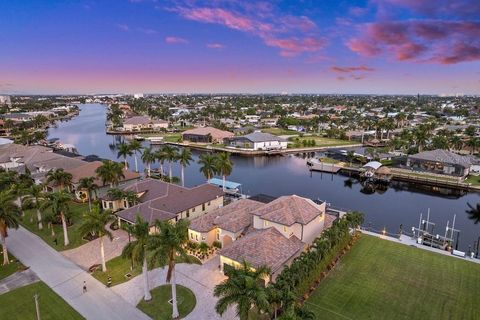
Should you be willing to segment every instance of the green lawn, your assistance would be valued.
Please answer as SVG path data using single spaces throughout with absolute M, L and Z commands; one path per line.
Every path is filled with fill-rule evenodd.
M 468 176 L 466 180 L 465 179 L 465 183 L 467 183 L 471 184 L 475 186 L 479 186 L 480 184 L 480 176 Z
M 24 267 L 22 263 L 16 259 L 13 255 L 9 253 L 9 258 L 10 262 L 9 264 L 4 266 L 0 264 L 0 280 L 1 280 L 9 276 L 17 271 L 22 270 Z M 0 249 L 0 256 L 3 260 L 3 253 Z
M 171 298 L 171 285 L 164 285 L 151 290 L 152 298 L 149 302 L 142 301 L 136 306 L 146 314 L 156 320 L 171 319 L 172 307 L 168 302 Z M 180 285 L 176 286 L 177 291 L 178 311 L 179 309 L 180 318 L 182 318 L 189 314 L 194 308 L 196 304 L 196 299 L 194 293 L 189 289 Z
M 344 140 L 331 138 L 321 137 L 316 135 L 312 135 L 310 136 L 298 137 L 299 141 L 301 142 L 305 140 L 309 141 L 313 139 L 316 143 L 315 147 L 320 147 L 339 146 L 356 144 L 356 142 L 354 141 Z M 296 138 L 290 138 L 289 140 L 289 144 L 293 147 L 293 143 L 295 142 Z M 298 147 L 303 148 L 303 144 Z
M 85 319 L 79 314 L 43 282 L 38 282 L 14 290 L 10 292 L 0 295 L 0 319 L 4 319 L 13 320 L 36 319 L 35 305 L 33 295 L 38 294 L 39 296 L 40 315 L 42 320 L 56 320 L 79 319 Z
M 478 305 L 478 294 L 480 290 L 480 265 L 454 258 L 434 253 L 370 236 L 362 235 L 360 240 L 353 246 L 352 250 L 343 257 L 332 273 L 328 275 L 305 303 L 305 307 L 314 312 L 318 318 L 339 319 L 470 319 L 480 319 L 480 309 Z
M 265 133 L 269 133 L 275 135 L 298 135 L 299 133 L 299 132 L 292 130 L 285 129 L 272 127 L 273 128 L 265 128 L 260 130 Z
M 142 273 L 142 269 L 140 265 L 134 264 L 133 271 L 131 268 L 131 260 L 127 259 L 124 259 L 120 256 L 107 261 L 107 272 L 102 272 L 100 269 L 91 274 L 98 280 L 106 285 L 109 274 L 112 278 L 112 286 L 125 282 Z M 200 260 L 193 256 L 189 256 L 190 263 L 201 264 Z M 181 263 L 185 261 L 179 258 L 176 263 Z M 128 273 L 132 274 L 130 278 L 124 276 Z
M 68 246 L 63 246 L 63 230 L 61 224 L 56 224 L 53 226 L 56 236 L 53 238 L 51 231 L 47 228 L 47 224 L 45 222 L 42 230 L 38 229 L 36 221 L 36 210 L 26 210 L 25 215 L 22 219 L 21 224 L 26 228 L 39 236 L 48 244 L 56 250 L 60 251 L 74 248 L 86 243 L 82 238 L 78 231 L 83 214 L 88 211 L 88 204 L 78 203 L 72 201 L 70 205 L 71 214 L 71 218 L 73 222 L 72 226 L 68 227 L 68 234 L 70 242 Z M 57 238 L 58 243 L 56 246 L 53 239 Z M 31 222 L 31 217 L 34 220 Z M 46 210 L 51 210 L 50 208 Z

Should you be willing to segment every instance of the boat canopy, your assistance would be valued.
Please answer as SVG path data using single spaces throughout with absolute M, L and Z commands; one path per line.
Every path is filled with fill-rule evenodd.
M 225 183 L 225 188 L 228 189 L 238 189 L 241 185 L 242 184 L 226 180 Z M 206 181 L 210 184 L 215 185 L 221 187 L 223 187 L 223 179 L 213 178 Z
M 366 169 L 370 168 L 376 170 L 382 166 L 382 164 L 380 162 L 376 161 L 371 161 L 369 162 L 362 167 L 364 168 L 368 168 Z

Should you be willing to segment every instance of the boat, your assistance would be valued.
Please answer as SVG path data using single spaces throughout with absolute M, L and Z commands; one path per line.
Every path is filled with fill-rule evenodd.
M 136 135 L 132 138 L 135 138 L 133 139 L 139 141 L 143 141 L 146 139 L 144 137 L 139 135 Z

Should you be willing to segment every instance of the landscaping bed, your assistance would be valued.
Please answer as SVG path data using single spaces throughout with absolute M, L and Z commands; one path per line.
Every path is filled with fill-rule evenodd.
M 10 253 L 8 253 L 10 262 L 8 265 L 1 265 L 0 263 L 0 280 L 1 280 L 9 276 L 18 271 L 20 271 L 25 270 L 25 266 L 19 261 Z M 0 257 L 4 258 L 3 257 L 3 253 L 0 249 Z

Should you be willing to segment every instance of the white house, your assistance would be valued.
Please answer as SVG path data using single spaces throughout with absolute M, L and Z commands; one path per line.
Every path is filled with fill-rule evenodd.
M 267 133 L 258 132 L 254 132 L 243 136 L 233 137 L 228 139 L 228 144 L 232 147 L 248 149 L 257 150 L 277 150 L 286 149 L 288 144 L 287 140 L 271 134 Z

